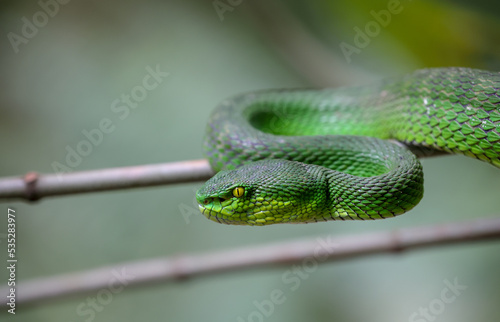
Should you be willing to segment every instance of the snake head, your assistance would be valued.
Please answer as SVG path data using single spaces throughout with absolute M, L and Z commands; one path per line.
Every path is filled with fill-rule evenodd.
M 267 225 L 277 223 L 316 221 L 313 216 L 320 211 L 324 210 L 327 191 L 326 182 L 323 178 L 323 167 L 309 165 L 292 161 L 280 160 L 264 160 L 251 163 L 234 170 L 221 171 L 205 183 L 198 191 L 196 195 L 200 210 L 208 219 L 221 223 L 237 225 Z

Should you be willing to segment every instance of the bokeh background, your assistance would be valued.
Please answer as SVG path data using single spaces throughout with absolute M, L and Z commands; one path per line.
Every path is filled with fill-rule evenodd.
M 458 66 L 500 70 L 500 3 L 493 1 L 380 0 L 310 1 L 91 1 L 70 1 L 55 8 L 52 1 L 3 1 L 0 5 L 0 49 L 0 177 L 20 175 L 32 170 L 52 174 L 54 161 L 64 164 L 68 147 L 73 148 L 85 138 L 81 131 L 95 129 L 103 118 L 109 118 L 115 127 L 73 170 L 77 171 L 202 158 L 201 145 L 205 123 L 211 110 L 223 99 L 240 92 L 276 87 L 333 86 L 361 84 L 383 77 L 400 75 L 423 67 Z M 499 216 L 500 171 L 489 165 L 457 155 L 424 160 L 426 194 L 421 204 L 407 215 L 385 221 L 367 222 L 336 222 L 306 225 L 279 225 L 260 228 L 223 226 L 207 220 L 193 206 L 194 192 L 202 183 L 43 199 L 38 203 L 6 202 L 0 206 L 0 262 L 6 263 L 7 206 L 18 209 L 18 282 L 136 260 L 187 253 L 199 253 L 320 235 L 344 235 Z M 437 321 L 496 321 L 500 315 L 500 242 L 490 241 L 323 264 L 294 290 L 281 279 L 288 267 L 220 275 L 137 289 L 125 289 L 94 315 L 77 313 L 77 307 L 87 301 L 85 296 L 27 307 L 19 306 L 15 316 L 0 311 L 1 321 L 260 321 L 250 314 L 256 310 L 255 303 L 269 299 L 272 289 L 282 290 L 286 299 L 264 321 L 430 321 L 421 315 L 411 316 L 440 297 L 447 279 L 468 287 L 437 315 L 430 316 Z M 156 88 L 147 92 L 147 97 L 123 119 L 111 109 L 112 102 L 141 84 L 149 66 L 170 74 Z M 374 30 L 367 44 L 346 57 L 341 44 L 355 45 L 356 27 L 362 30 L 376 18 L 369 12 L 386 10 L 390 5 L 399 8 L 386 25 Z M 53 16 L 25 38 L 22 27 L 44 8 L 42 4 L 52 3 Z M 8 270 L 0 269 L 1 286 L 5 287 Z

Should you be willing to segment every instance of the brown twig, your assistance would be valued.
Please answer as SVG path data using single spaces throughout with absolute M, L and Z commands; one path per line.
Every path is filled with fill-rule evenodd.
M 253 247 L 242 248 L 197 255 L 186 255 L 119 264 L 86 271 L 28 281 L 18 284 L 16 304 L 33 304 L 51 300 L 63 299 L 72 296 L 90 293 L 116 292 L 139 286 L 179 281 L 210 274 L 220 274 L 230 271 L 242 271 L 254 268 L 269 268 L 279 266 L 297 264 L 320 264 L 324 262 L 384 253 L 399 253 L 406 250 L 474 241 L 475 240 L 500 239 L 500 218 L 486 218 L 473 221 L 403 229 L 389 232 L 338 237 L 326 236 Z M 8 292 L 8 288 L 1 288 L 0 293 L 4 299 Z
M 0 178 L 0 200 L 24 199 L 31 201 L 37 200 L 43 197 L 113 190 L 162 185 L 167 184 L 202 181 L 211 177 L 213 173 L 206 159 L 158 164 L 106 169 L 59 174 L 47 174 L 43 175 L 31 172 L 21 177 Z

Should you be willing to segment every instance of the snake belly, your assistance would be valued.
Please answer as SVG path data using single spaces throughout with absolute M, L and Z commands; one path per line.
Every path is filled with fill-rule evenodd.
M 207 218 L 220 223 L 243 225 L 266 225 L 278 223 L 305 223 L 335 220 L 363 220 L 393 217 L 409 211 L 420 201 L 423 195 L 423 176 L 422 167 L 417 157 L 435 153 L 450 153 L 471 156 L 500 168 L 500 73 L 466 68 L 439 68 L 420 70 L 400 78 L 386 80 L 367 86 L 316 90 L 271 90 L 242 94 L 222 102 L 213 112 L 208 122 L 204 144 L 205 153 L 213 169 L 219 172 L 201 187 L 196 195 L 200 210 Z

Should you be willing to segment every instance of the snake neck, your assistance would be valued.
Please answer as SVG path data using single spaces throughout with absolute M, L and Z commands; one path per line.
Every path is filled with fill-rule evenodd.
M 365 220 L 379 219 L 393 217 L 405 213 L 411 209 L 420 201 L 423 196 L 423 174 L 421 165 L 412 153 L 407 150 L 402 153 L 408 153 L 408 159 L 390 169 L 385 173 L 380 175 L 367 177 L 362 177 L 331 171 L 327 173 L 327 177 L 329 189 L 329 194 L 332 201 L 329 205 L 329 216 L 335 220 L 344 220 L 348 219 Z

